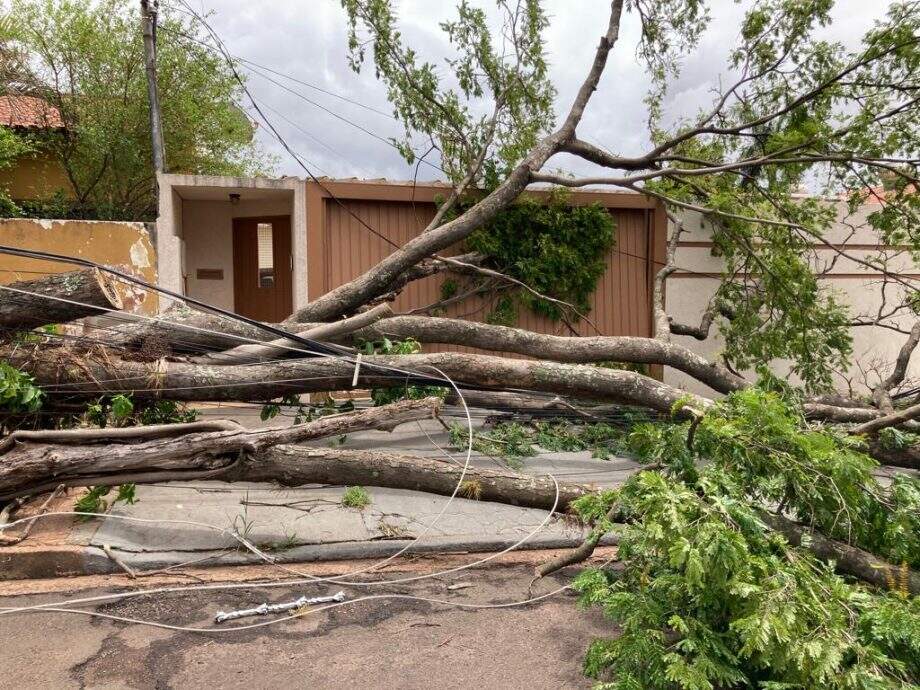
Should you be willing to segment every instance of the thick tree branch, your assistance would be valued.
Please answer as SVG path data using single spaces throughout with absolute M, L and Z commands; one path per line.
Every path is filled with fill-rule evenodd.
M 98 429 L 94 439 L 78 432 L 59 431 L 52 437 L 18 436 L 2 456 L 0 467 L 0 498 L 7 499 L 33 491 L 51 480 L 64 485 L 85 485 L 111 477 L 123 478 L 128 472 L 154 476 L 159 472 L 212 471 L 230 467 L 241 455 L 260 453 L 276 445 L 301 443 L 310 440 L 367 429 L 391 430 L 402 423 L 432 418 L 438 414 L 441 403 L 436 397 L 420 400 L 406 400 L 384 406 L 324 417 L 306 424 L 250 430 L 237 426 L 216 431 L 198 431 L 198 425 L 169 425 L 175 433 L 164 437 L 159 428 L 144 438 L 145 427 L 132 429 L 140 434 L 136 441 Z
M 302 351 L 302 345 L 295 340 L 280 338 L 264 344 L 245 344 L 223 352 L 204 355 L 188 359 L 190 362 L 198 364 L 245 364 L 279 358 L 290 354 L 294 351 Z M 394 313 L 388 304 L 382 304 L 348 318 L 323 324 L 316 325 L 296 333 L 299 337 L 319 341 L 328 341 L 348 335 Z
M 874 434 L 886 427 L 897 426 L 916 419 L 920 416 L 920 403 L 912 406 L 887 414 L 854 427 L 850 432 L 854 434 Z
M 21 347 L 7 356 L 13 364 L 33 374 L 51 398 L 130 392 L 137 400 L 165 398 L 184 401 L 266 400 L 289 394 L 352 389 L 356 364 L 340 359 L 318 358 L 247 365 L 211 366 L 172 362 L 146 364 L 90 354 L 76 360 L 72 354 L 51 347 L 26 353 Z M 544 361 L 533 361 L 460 353 L 375 356 L 363 357 L 357 384 L 361 388 L 401 387 L 419 380 L 429 384 L 440 380 L 441 372 L 456 382 L 471 387 L 506 387 L 510 381 L 520 388 L 595 400 L 603 400 L 641 406 L 668 413 L 675 402 L 689 397 L 695 407 L 702 409 L 709 405 L 709 401 L 635 372 Z
M 852 576 L 886 590 L 891 577 L 897 580 L 900 568 L 877 557 L 873 554 L 864 550 L 829 538 L 820 533 L 780 516 L 765 511 L 760 514 L 761 519 L 772 529 L 784 535 L 792 545 L 805 547 L 822 560 L 834 562 L 838 572 Z M 908 574 L 908 591 L 914 595 L 920 594 L 920 573 L 910 570 Z
M 900 349 L 892 372 L 873 389 L 872 398 L 878 408 L 887 414 L 893 414 L 894 410 L 890 395 L 892 390 L 903 382 L 906 375 L 910 359 L 920 340 L 920 321 L 916 321 L 913 326 L 907 339 Z
M 655 337 L 666 342 L 671 342 L 671 324 L 666 310 L 665 297 L 665 284 L 667 279 L 677 268 L 675 261 L 680 237 L 684 230 L 682 221 L 669 213 L 672 226 L 672 233 L 667 246 L 665 263 L 655 276 L 652 301 L 655 326 Z
M 521 329 L 449 318 L 413 316 L 399 316 L 380 321 L 372 327 L 358 331 L 352 335 L 369 341 L 383 337 L 398 338 L 412 337 L 422 343 L 432 343 L 464 345 L 497 352 L 510 352 L 535 358 L 574 363 L 613 361 L 670 366 L 688 374 L 719 392 L 726 393 L 748 385 L 745 381 L 717 364 L 712 363 L 683 346 L 650 338 L 627 336 L 570 337 L 541 334 Z
M 86 269 L 74 272 L 54 274 L 34 280 L 17 282 L 0 287 L 0 328 L 12 330 L 28 330 L 43 325 L 70 322 L 90 315 L 122 309 L 122 301 L 114 287 L 114 282 L 110 276 L 96 269 Z
M 362 275 L 324 295 L 294 314 L 289 320 L 299 322 L 328 321 L 341 314 L 350 312 L 387 291 L 399 275 L 421 260 L 458 242 L 486 223 L 515 200 L 531 181 L 531 175 L 542 167 L 548 159 L 573 137 L 577 125 L 606 65 L 608 55 L 618 36 L 623 0 L 613 0 L 608 28 L 598 47 L 591 68 L 560 128 L 540 141 L 511 172 L 498 187 L 462 215 L 409 241 Z

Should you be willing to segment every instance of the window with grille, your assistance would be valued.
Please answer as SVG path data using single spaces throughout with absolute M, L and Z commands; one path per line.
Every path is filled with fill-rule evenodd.
M 273 228 L 271 223 L 257 223 L 257 249 L 258 287 L 263 288 L 269 288 L 274 286 Z

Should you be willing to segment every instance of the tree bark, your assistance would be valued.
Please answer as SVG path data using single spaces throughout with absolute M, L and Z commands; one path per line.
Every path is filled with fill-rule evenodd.
M 914 420 L 920 416 L 920 403 L 897 411 L 892 411 L 888 414 L 858 425 L 850 431 L 854 434 L 875 434 L 882 429 L 893 426 L 898 426 Z
M 837 571 L 852 576 L 886 590 L 892 578 L 897 583 L 900 573 L 899 566 L 891 564 L 862 549 L 828 538 L 819 532 L 772 513 L 762 512 L 761 519 L 772 529 L 781 533 L 795 546 L 802 545 L 803 537 L 808 536 L 807 548 L 819 558 L 826 561 L 835 561 Z M 912 570 L 907 570 L 907 590 L 914 595 L 920 594 L 920 573 Z
M 835 423 L 861 423 L 870 422 L 883 416 L 879 409 L 871 407 L 854 407 L 812 402 L 806 402 L 803 406 L 806 418 L 810 420 L 818 420 Z M 904 428 L 915 431 L 920 429 L 920 425 L 916 421 L 906 420 L 900 425 Z
M 17 330 L 29 330 L 43 325 L 68 322 L 88 316 L 122 308 L 122 300 L 114 288 L 114 281 L 96 268 L 50 275 L 36 280 L 15 282 L 0 290 L 0 328 Z
M 275 336 L 265 330 L 244 322 L 192 309 L 184 305 L 175 305 L 153 319 L 125 314 L 121 317 L 132 322 L 118 325 L 115 333 L 106 330 L 106 339 L 114 346 L 131 350 L 142 349 L 158 349 L 165 355 L 176 353 L 198 353 L 202 351 L 221 351 L 251 342 L 267 342 Z M 92 329 L 96 324 L 94 319 L 88 319 L 86 329 Z
M 573 363 L 614 361 L 669 366 L 689 375 L 720 393 L 729 393 L 749 385 L 744 379 L 679 344 L 645 337 L 619 336 L 572 337 L 542 334 L 522 329 L 449 318 L 418 316 L 398 316 L 381 320 L 372 325 L 350 332 L 336 333 L 318 329 L 349 321 L 307 325 L 301 335 L 318 332 L 319 336 L 309 335 L 311 339 L 349 344 L 356 339 L 368 340 L 413 338 L 419 342 L 470 346 L 484 350 L 519 354 L 534 358 Z M 129 329 L 133 336 L 121 341 L 130 347 L 142 346 L 146 338 L 161 338 L 172 352 L 194 349 L 221 350 L 229 341 L 226 333 L 234 333 L 251 340 L 267 341 L 271 336 L 250 326 L 228 330 L 228 323 L 214 323 L 214 317 L 193 312 L 187 315 L 175 314 L 159 325 L 151 324 Z M 221 353 L 215 352 L 190 360 L 197 363 L 232 364 L 255 361 L 255 354 L 268 358 L 297 353 L 253 344 L 242 344 L 236 339 L 234 349 Z M 210 334 L 192 330 L 198 328 L 213 330 Z
M 167 361 L 149 365 L 90 354 L 75 364 L 72 355 L 58 348 L 25 351 L 21 348 L 7 354 L 11 362 L 32 374 L 52 399 L 66 395 L 97 395 L 118 392 L 131 392 L 136 399 L 167 399 L 186 401 L 268 400 L 289 394 L 350 389 L 354 387 L 355 363 L 339 358 L 317 358 L 248 365 L 210 366 Z M 417 380 L 433 383 L 421 377 L 432 377 L 436 381 L 443 375 L 467 387 L 507 387 L 510 381 L 519 388 L 594 400 L 601 400 L 646 407 L 668 413 L 677 401 L 687 399 L 695 408 L 704 409 L 712 402 L 635 372 L 544 361 L 516 360 L 492 356 L 460 353 L 425 354 L 363 357 L 356 386 L 365 388 L 400 387 Z
M 302 350 L 302 344 L 282 337 L 264 344 L 244 344 L 223 352 L 208 354 L 192 358 L 188 361 L 198 364 L 245 364 L 279 358 L 294 354 L 291 349 Z M 302 338 L 317 340 L 341 339 L 359 329 L 369 326 L 387 316 L 392 316 L 393 312 L 388 304 L 381 304 L 349 318 L 313 326 L 296 333 Z
M 879 439 L 876 438 L 867 440 L 866 449 L 867 453 L 882 464 L 906 468 L 920 471 L 920 444 L 915 444 L 899 449 L 894 449 L 884 446 Z
M 288 487 L 311 483 L 363 485 L 412 490 L 442 495 L 451 495 L 460 479 L 462 467 L 452 463 L 429 458 L 369 450 L 342 450 L 293 446 L 276 446 L 254 457 L 250 466 L 239 469 L 246 474 L 232 481 L 276 481 Z M 481 500 L 546 510 L 552 509 L 556 494 L 554 481 L 547 476 L 533 476 L 512 472 L 470 467 L 464 476 L 460 496 L 473 496 Z M 593 485 L 560 482 L 557 510 L 563 512 L 573 500 L 597 490 Z
M 719 392 L 726 393 L 740 389 L 748 385 L 744 379 L 733 374 L 726 369 L 677 344 L 645 337 L 621 336 L 573 337 L 541 334 L 521 329 L 457 319 L 419 316 L 399 316 L 378 321 L 374 326 L 356 331 L 352 335 L 369 341 L 383 337 L 398 338 L 412 337 L 422 343 L 433 343 L 463 345 L 491 351 L 515 353 L 535 358 L 572 363 L 614 361 L 671 366 L 691 376 Z
M 12 447 L 0 458 L 0 498 L 7 499 L 33 492 L 47 484 L 83 485 L 102 484 L 116 476 L 119 484 L 129 480 L 122 477 L 136 473 L 150 478 L 164 472 L 181 473 L 190 470 L 196 473 L 227 470 L 246 455 L 260 453 L 275 445 L 295 443 L 367 429 L 391 430 L 402 423 L 436 417 L 440 407 L 439 398 L 427 398 L 422 400 L 405 400 L 384 406 L 324 417 L 306 424 L 250 430 L 238 426 L 214 431 L 198 431 L 202 423 L 187 425 L 163 425 L 149 429 L 139 427 L 130 429 L 140 439 L 134 442 L 123 433 L 129 430 L 95 430 L 89 439 L 86 430 L 47 432 L 14 436 Z M 164 429 L 174 430 L 178 435 L 164 436 Z
M 167 436 L 162 428 L 150 431 L 150 438 L 143 438 L 144 427 L 130 429 L 140 438 L 135 441 L 121 434 L 114 438 L 110 430 L 94 430 L 90 438 L 81 430 L 19 437 L 0 462 L 0 500 L 7 500 L 59 486 L 107 486 L 130 482 L 143 483 L 193 479 L 264 482 L 295 486 L 313 483 L 363 485 L 414 490 L 443 495 L 452 495 L 461 481 L 460 494 L 483 500 L 542 509 L 552 509 L 556 498 L 556 484 L 548 477 L 537 477 L 511 472 L 469 467 L 464 474 L 461 466 L 434 459 L 376 451 L 330 449 L 284 445 L 366 429 L 391 429 L 402 423 L 432 417 L 438 412 L 438 399 L 403 401 L 376 408 L 322 418 L 307 424 L 256 430 L 233 428 L 211 432 L 181 433 L 184 427 L 196 428 L 201 425 L 171 425 Z M 557 510 L 564 511 L 572 500 L 596 490 L 591 485 L 560 483 Z

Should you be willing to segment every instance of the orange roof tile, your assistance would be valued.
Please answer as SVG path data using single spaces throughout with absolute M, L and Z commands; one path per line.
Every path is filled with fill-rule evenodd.
M 57 129 L 65 127 L 59 109 L 40 98 L 32 96 L 11 95 L 0 97 L 0 125 L 12 127 L 35 129 Z

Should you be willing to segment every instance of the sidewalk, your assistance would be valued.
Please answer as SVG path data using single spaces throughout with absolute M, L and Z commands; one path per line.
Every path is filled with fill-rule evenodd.
M 310 486 L 293 489 L 279 489 L 261 484 L 227 484 L 214 481 L 137 486 L 137 503 L 130 506 L 117 505 L 110 514 L 154 522 L 135 522 L 119 519 L 96 519 L 82 523 L 53 518 L 55 531 L 38 523 L 30 539 L 11 549 L 0 549 L 0 579 L 117 572 L 121 568 L 103 551 L 104 544 L 131 569 L 150 570 L 194 562 L 196 566 L 256 563 L 261 560 L 231 537 L 233 530 L 280 562 L 288 562 L 385 557 L 410 546 L 410 553 L 437 552 L 490 552 L 510 547 L 536 529 L 547 516 L 544 511 L 454 497 L 448 506 L 448 497 L 402 490 L 366 487 L 372 501 L 363 511 L 341 505 L 345 487 Z M 434 420 L 402 426 L 392 433 L 370 431 L 350 434 L 341 448 L 385 448 L 390 451 L 444 458 L 445 462 L 463 463 L 465 454 L 451 449 L 444 428 Z M 525 473 L 552 473 L 557 479 L 611 486 L 622 482 L 638 465 L 627 459 L 598 460 L 585 453 L 546 453 L 523 461 Z M 556 517 L 521 548 L 560 548 L 578 545 L 584 536 L 580 528 Z M 497 467 L 494 459 L 474 454 L 470 463 L 477 467 Z M 248 426 L 260 425 L 259 419 L 237 414 L 232 415 Z M 209 410 L 205 416 L 228 416 L 225 410 Z

